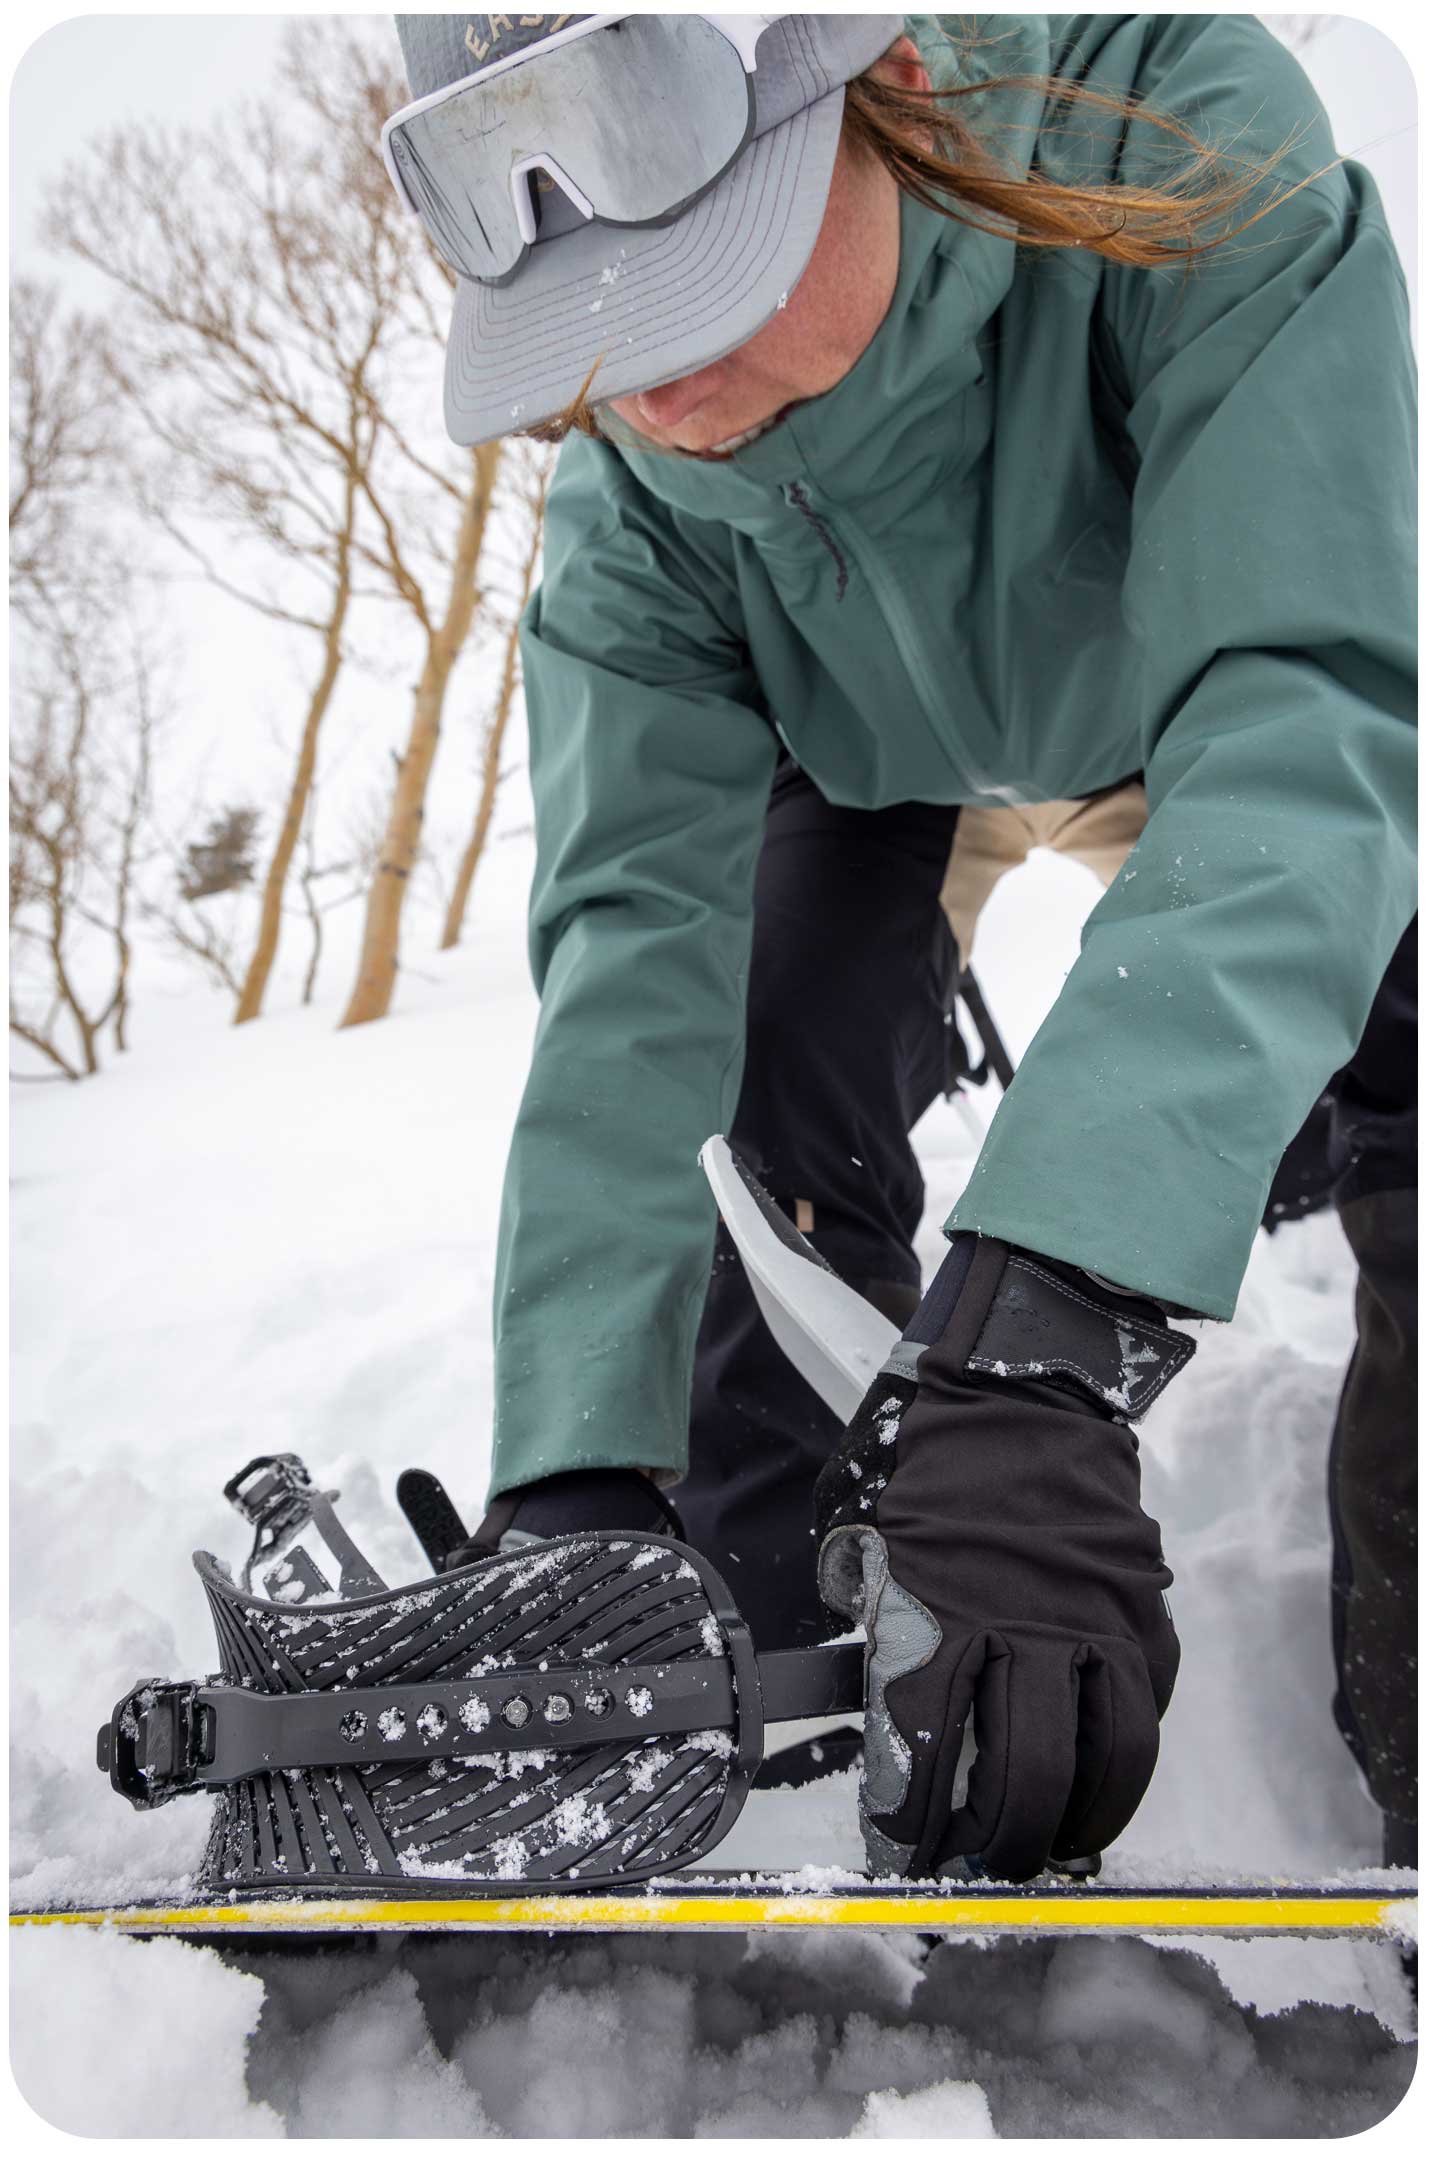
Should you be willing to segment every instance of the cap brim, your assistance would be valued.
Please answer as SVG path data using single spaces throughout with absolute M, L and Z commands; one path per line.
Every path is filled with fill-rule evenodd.
M 836 89 L 755 139 L 721 182 L 670 226 L 649 229 L 591 225 L 536 246 L 511 284 L 499 288 L 460 281 L 448 344 L 444 407 L 447 430 L 457 444 L 474 445 L 539 424 L 568 409 L 599 357 L 589 396 L 596 403 L 679 379 L 736 349 L 759 330 L 794 289 L 812 253 L 826 207 L 844 107 L 844 89 Z

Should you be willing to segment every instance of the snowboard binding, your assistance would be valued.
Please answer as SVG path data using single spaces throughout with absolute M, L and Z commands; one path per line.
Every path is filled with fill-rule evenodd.
M 689 1865 L 714 1848 L 736 1820 L 762 1760 L 765 1722 L 860 1708 L 863 1652 L 859 1642 L 758 1656 L 722 1578 L 702 1556 L 672 1537 L 593 1533 L 538 1543 L 396 1590 L 383 1585 L 294 1456 L 257 1459 L 226 1490 L 256 1529 L 256 1548 L 237 1582 L 212 1554 L 194 1555 L 216 1629 L 221 1673 L 201 1682 L 144 1681 L 127 1693 L 98 1737 L 98 1761 L 115 1789 L 141 1810 L 199 1791 L 218 1801 L 200 1884 L 212 1893 L 443 1896 L 464 1885 L 576 1891 L 631 1884 Z

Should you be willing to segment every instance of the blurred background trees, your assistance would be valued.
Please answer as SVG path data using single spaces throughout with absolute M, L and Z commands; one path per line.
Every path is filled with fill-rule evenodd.
M 430 851 L 445 947 L 456 943 L 491 828 L 506 729 L 517 694 L 518 618 L 534 577 L 549 452 L 527 442 L 460 449 L 445 440 L 438 410 L 453 277 L 392 191 L 376 148 L 381 120 L 408 96 L 388 21 L 314 16 L 288 25 L 270 93 L 203 127 L 122 123 L 85 142 L 47 193 L 40 233 L 47 248 L 84 268 L 106 302 L 91 315 L 66 313 L 57 290 L 30 278 L 12 287 L 11 587 L 15 640 L 11 791 L 12 1034 L 29 1050 L 23 1069 L 76 1078 L 99 1070 L 104 1038 L 123 1048 L 137 931 L 225 985 L 237 1023 L 261 1016 L 288 935 L 287 997 L 316 995 L 324 918 L 341 910 L 357 941 L 344 1026 L 384 1017 L 393 999 L 415 869 L 427 857 L 426 808 L 448 706 L 483 715 L 475 812 L 442 861 Z M 188 765 L 161 753 L 168 660 L 198 658 L 187 639 L 198 585 L 249 615 L 280 660 L 267 700 L 277 774 L 206 802 L 204 725 L 185 712 Z M 394 712 L 387 747 L 359 743 L 345 686 L 358 678 Z M 218 676 L 204 702 L 221 728 L 228 685 Z
M 502 772 L 502 753 L 519 683 L 519 642 L 521 619 L 533 585 L 540 558 L 545 494 L 551 458 L 543 447 L 523 444 L 512 445 L 509 468 L 519 507 L 523 554 L 519 564 L 517 588 L 507 596 L 503 662 L 494 704 L 485 723 L 480 758 L 480 789 L 475 815 L 454 877 L 441 938 L 441 950 L 451 949 L 460 942 L 474 878 L 491 829 Z
M 125 1048 L 139 875 L 144 861 L 158 725 L 155 636 L 135 555 L 123 545 L 120 479 L 104 423 L 104 369 L 98 324 L 63 309 L 55 293 L 27 280 L 11 290 L 10 590 L 12 637 L 10 796 L 10 1031 L 33 1055 L 25 1076 L 77 1079 L 100 1071 L 106 1031 L 115 1050 Z

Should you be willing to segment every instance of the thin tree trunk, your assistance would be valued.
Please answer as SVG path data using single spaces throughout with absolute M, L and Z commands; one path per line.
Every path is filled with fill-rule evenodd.
M 265 880 L 257 942 L 238 998 L 233 1024 L 239 1025 L 258 1018 L 279 944 L 284 893 L 314 779 L 320 730 L 341 668 L 343 629 L 351 597 L 351 548 L 357 482 L 353 471 L 347 480 L 345 520 L 337 540 L 337 578 L 332 608 L 326 627 L 322 668 L 310 699 L 298 757 L 283 818 Z
M 312 930 L 312 942 L 311 955 L 302 991 L 301 1003 L 304 1008 L 311 1004 L 322 954 L 323 934 L 322 914 L 314 899 L 311 877 L 307 874 L 301 880 L 303 894 Z
M 121 829 L 121 845 L 117 874 L 115 938 L 117 968 L 115 985 L 113 1039 L 117 1053 L 128 1050 L 129 985 L 132 951 L 129 934 L 129 913 L 137 843 L 142 816 L 147 806 L 150 792 L 150 749 L 152 720 L 148 699 L 148 682 L 142 669 L 138 679 L 139 712 L 135 769 L 125 817 Z
M 442 952 L 459 945 L 474 877 L 488 835 L 498 787 L 500 751 L 508 718 L 510 701 L 508 696 L 497 708 L 485 745 L 481 794 L 473 826 L 459 864 L 439 947 Z
M 358 974 L 341 1027 L 363 1024 L 383 1017 L 389 1009 L 398 970 L 400 926 L 408 879 L 418 855 L 427 786 L 439 740 L 444 699 L 453 669 L 471 627 L 478 601 L 477 571 L 501 449 L 493 442 L 473 452 L 472 482 L 457 537 L 447 611 L 440 627 L 429 639 L 425 662 L 416 693 L 410 737 L 399 767 L 388 823 L 368 898 Z
M 75 1069 L 56 1045 L 42 1034 L 16 1019 L 12 1014 L 9 1021 L 10 1032 L 33 1047 L 59 1068 L 60 1074 L 67 1080 L 74 1082 L 81 1080 L 82 1074 Z M 34 1077 L 13 1075 L 11 1077 Z
M 122 922 L 116 929 L 117 965 L 117 980 L 114 1015 L 113 1040 L 116 1051 L 122 1054 L 128 1050 L 127 1029 L 129 1010 L 128 982 L 131 957 L 131 948 Z
M 452 949 L 460 942 L 472 884 L 488 835 L 498 791 L 501 753 L 519 674 L 518 660 L 521 619 L 528 601 L 543 532 L 543 499 L 537 503 L 530 548 L 525 565 L 520 597 L 508 637 L 496 708 L 484 745 L 481 793 L 472 830 L 459 864 L 440 943 L 440 951 Z
M 65 865 L 59 844 L 41 835 L 42 849 L 49 861 L 50 883 L 47 898 L 49 921 L 48 943 L 58 1002 L 69 1013 L 79 1039 L 85 1074 L 93 1076 L 100 1070 L 96 1049 L 97 1025 L 87 1015 L 71 983 L 64 955 L 66 920 L 66 903 L 64 887 Z

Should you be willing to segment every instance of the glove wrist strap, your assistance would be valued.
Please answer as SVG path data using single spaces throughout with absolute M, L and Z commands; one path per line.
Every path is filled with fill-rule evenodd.
M 995 1240 L 973 1237 L 956 1243 L 916 1320 L 882 1371 L 924 1385 L 930 1374 L 956 1379 L 966 1375 L 1056 1385 L 1080 1392 L 1110 1415 L 1128 1419 L 1141 1416 L 1196 1351 L 1194 1339 L 1168 1327 L 1158 1307 L 1105 1288 L 1083 1271 Z M 955 1285 L 953 1298 L 946 1299 L 942 1283 L 949 1272 Z M 947 1303 L 951 1306 L 939 1328 L 935 1325 Z

